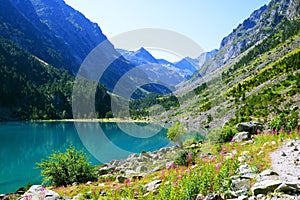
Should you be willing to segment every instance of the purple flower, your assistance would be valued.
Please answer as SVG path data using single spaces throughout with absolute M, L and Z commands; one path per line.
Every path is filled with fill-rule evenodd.
M 280 130 L 280 132 L 284 132 L 284 126 L 282 126 Z
M 192 153 L 188 153 L 188 159 L 191 160 L 192 158 Z
M 257 129 L 257 134 L 260 134 L 261 132 L 261 130 L 259 129 Z
M 219 163 L 217 164 L 216 165 L 216 170 L 218 171 L 220 168 L 222 164 L 223 163 Z
M 177 181 L 176 181 L 174 181 L 174 185 L 176 185 L 177 187 L 178 183 Z

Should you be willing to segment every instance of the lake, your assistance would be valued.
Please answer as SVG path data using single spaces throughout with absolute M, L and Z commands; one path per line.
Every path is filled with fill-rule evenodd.
M 40 162 L 42 158 L 45 158 L 55 150 L 64 151 L 72 144 L 79 150 L 84 150 L 87 155 L 91 158 L 91 162 L 95 165 L 107 162 L 111 160 L 125 158 L 132 153 L 139 153 L 142 151 L 154 151 L 170 145 L 170 141 L 166 137 L 166 130 L 156 125 L 138 123 L 109 123 L 87 122 L 5 122 L 0 124 L 0 183 L 0 193 L 6 193 L 15 192 L 18 188 L 26 186 L 27 183 L 36 184 L 40 184 L 42 179 L 39 169 L 35 169 L 35 163 Z

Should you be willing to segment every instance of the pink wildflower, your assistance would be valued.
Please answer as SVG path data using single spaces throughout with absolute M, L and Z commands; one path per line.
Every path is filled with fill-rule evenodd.
M 221 167 L 222 163 L 218 163 L 217 165 L 216 163 L 216 170 L 218 171 Z

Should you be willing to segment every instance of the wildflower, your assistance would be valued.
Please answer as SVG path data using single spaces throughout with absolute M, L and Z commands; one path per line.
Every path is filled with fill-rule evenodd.
M 167 170 L 170 170 L 171 166 L 172 165 L 168 165 L 167 168 Z
M 171 168 L 175 168 L 175 164 L 173 162 L 171 165 Z
M 116 186 L 115 184 L 114 189 L 116 192 L 119 188 L 119 186 L 117 185 Z
M 284 126 L 282 126 L 280 130 L 280 132 L 284 132 Z
M 287 133 L 290 134 L 291 134 L 291 130 L 288 130 Z
M 192 159 L 192 153 L 188 153 L 188 158 L 189 160 Z
M 164 177 L 165 171 L 163 168 L 161 172 Z
M 257 134 L 260 134 L 261 132 L 261 130 L 259 129 L 257 129 Z
M 174 185 L 177 186 L 178 184 L 178 182 L 176 181 L 174 181 Z
M 188 167 L 187 171 L 188 175 L 190 173 L 190 169 Z
M 217 158 L 217 156 L 212 156 L 211 159 L 214 163 L 215 162 Z
M 276 129 L 272 129 L 272 130 L 271 134 L 274 135 L 276 134 Z
M 216 170 L 217 172 L 220 168 L 222 164 L 223 163 L 219 163 L 217 164 L 216 165 Z
M 182 166 L 181 171 L 183 174 L 185 170 Z

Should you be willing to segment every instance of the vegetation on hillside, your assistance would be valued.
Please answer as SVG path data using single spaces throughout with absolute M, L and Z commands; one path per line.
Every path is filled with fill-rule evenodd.
M 0 119 L 7 119 L 5 120 L 18 119 L 26 120 L 33 119 L 57 119 L 72 118 L 72 113 L 71 105 L 72 103 L 72 92 L 75 79 L 73 76 L 69 75 L 67 71 L 57 69 L 47 64 L 30 54 L 20 47 L 8 40 L 4 39 L 0 39 L 0 83 L 1 87 L 0 96 L 0 107 L 3 112 L 0 111 Z M 96 111 L 99 117 L 104 117 L 106 113 L 110 110 L 110 99 L 103 85 L 98 84 L 96 91 Z M 86 97 L 93 92 L 91 88 L 86 87 L 89 81 L 82 79 L 81 84 L 82 88 L 79 88 L 82 97 Z

